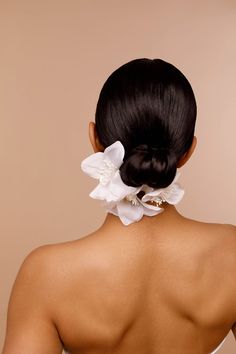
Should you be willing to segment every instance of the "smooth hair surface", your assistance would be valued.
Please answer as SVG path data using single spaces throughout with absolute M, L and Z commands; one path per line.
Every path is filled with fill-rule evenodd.
M 152 59 L 142 58 L 133 60 L 121 66 L 112 73 L 105 82 L 101 90 L 96 108 L 95 121 L 97 134 L 100 142 L 105 148 L 118 140 L 124 145 L 125 153 L 123 163 L 120 168 L 120 174 L 123 181 L 126 185 L 137 187 L 145 184 L 154 188 L 165 188 L 172 182 L 176 174 L 178 161 L 189 149 L 193 140 L 197 110 L 195 97 L 191 85 L 185 76 L 175 66 L 160 59 Z

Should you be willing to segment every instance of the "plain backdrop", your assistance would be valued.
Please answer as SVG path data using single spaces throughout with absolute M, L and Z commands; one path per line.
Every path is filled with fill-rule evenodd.
M 39 0 L 0 0 L 0 204 L 0 333 L 0 347 L 4 337 L 7 304 L 11 288 L 20 265 L 27 254 L 33 249 L 43 244 L 60 242 L 78 238 L 98 228 L 104 219 L 105 213 L 99 202 L 91 199 L 88 195 L 97 183 L 81 172 L 80 161 L 93 152 L 88 139 L 88 122 L 93 121 L 98 96 L 104 82 L 113 71 L 126 62 L 136 58 L 161 58 L 177 66 L 188 78 L 195 92 L 198 108 L 196 131 L 198 145 L 192 158 L 181 170 L 180 182 L 185 189 L 185 197 L 177 208 L 184 216 L 203 221 L 235 224 L 236 176 L 235 138 L 236 122 L 236 84 L 236 2 L 232 0 L 189 1 L 113 0 Z M 220 353 L 235 353 L 235 343 L 231 333 Z

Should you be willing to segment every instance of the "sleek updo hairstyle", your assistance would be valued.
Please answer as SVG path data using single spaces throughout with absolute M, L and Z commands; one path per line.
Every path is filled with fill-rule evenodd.
M 174 179 L 177 169 L 177 163 L 190 147 L 193 139 L 197 111 L 196 102 L 192 88 L 186 77 L 173 65 L 160 59 L 151 59 L 144 58 L 133 60 L 116 69 L 108 78 L 104 84 L 100 93 L 96 109 L 95 119 L 97 135 L 101 144 L 105 148 L 118 140 L 124 145 L 125 153 L 123 163 L 120 168 L 121 178 L 126 185 L 137 187 L 145 184 L 154 188 L 163 188 L 168 186 Z

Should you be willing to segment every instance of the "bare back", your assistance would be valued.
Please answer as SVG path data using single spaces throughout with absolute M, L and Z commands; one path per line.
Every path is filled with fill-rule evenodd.
M 232 251 L 232 246 L 235 242 L 232 233 L 227 234 L 227 227 L 214 224 L 201 223 L 183 218 L 168 228 L 168 234 L 157 228 L 150 234 L 131 235 L 114 233 L 109 235 L 106 230 L 100 230 L 78 241 L 77 271 L 67 294 L 68 302 L 57 313 L 59 330 L 69 348 L 76 348 L 78 339 L 84 354 L 90 353 L 86 348 L 87 343 L 94 343 L 95 353 L 139 353 L 185 353 L 198 353 L 202 349 L 207 350 L 214 349 L 222 338 L 226 336 L 235 320 L 235 316 L 230 305 L 233 301 L 233 271 L 235 267 L 235 255 Z M 71 297 L 74 293 L 74 300 L 78 306 L 72 306 Z M 76 265 L 72 263 L 72 268 L 76 270 Z M 71 257 L 68 249 L 68 262 Z
M 208 224 L 191 220 L 174 213 L 169 224 L 162 220 L 159 225 L 150 225 L 148 232 L 146 226 L 135 226 L 129 228 L 112 226 L 112 222 L 93 233 L 76 241 L 46 247 L 41 251 L 47 259 L 45 267 L 47 275 L 45 284 L 50 304 L 50 311 L 61 341 L 65 349 L 72 354 L 153 354 L 186 354 L 211 353 L 229 332 L 236 320 L 235 296 L 236 290 L 234 271 L 236 263 L 236 239 L 235 228 L 231 225 Z M 111 214 L 109 218 L 116 220 Z

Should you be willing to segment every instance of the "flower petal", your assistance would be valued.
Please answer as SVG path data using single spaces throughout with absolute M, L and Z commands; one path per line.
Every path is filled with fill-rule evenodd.
M 139 187 L 137 187 L 137 191 L 136 189 L 135 194 L 137 194 L 146 187 L 144 186 L 146 185 L 142 185 Z M 149 186 L 148 188 L 150 188 Z
M 105 210 L 110 213 L 116 216 L 118 216 L 117 205 L 116 203 L 110 203 L 104 202 L 103 206 L 105 206 Z
M 164 211 L 164 208 L 158 208 L 161 210 L 156 210 L 148 208 L 145 208 L 144 206 L 144 215 L 150 216 L 154 216 Z
M 152 200 L 153 198 L 159 196 L 163 190 L 164 189 L 155 189 L 157 190 L 153 190 L 153 191 L 146 194 L 142 197 L 142 201 L 145 202 Z
M 122 164 L 125 152 L 124 148 L 121 142 L 120 141 L 116 141 L 116 142 L 108 146 L 104 151 L 104 159 L 107 159 L 113 162 L 116 167 L 119 168 L 121 165 Z
M 81 163 L 81 167 L 82 171 L 91 177 L 98 179 L 99 179 L 100 175 L 99 169 L 100 171 L 100 167 L 103 163 L 103 160 L 104 156 L 102 152 L 98 152 L 91 155 L 84 159 Z
M 107 191 L 107 186 L 105 186 L 100 183 L 101 184 L 99 184 L 90 192 L 89 196 L 94 199 L 105 200 L 107 197 L 108 189 Z
M 122 199 L 128 194 L 133 193 L 135 194 L 136 192 L 139 188 L 128 186 L 122 181 L 119 170 L 117 170 L 110 182 L 108 187 L 109 189 L 109 195 L 107 196 L 107 200 L 108 202 L 113 201 L 118 201 Z
M 161 196 L 170 204 L 175 204 L 179 203 L 179 202 L 183 197 L 184 193 L 184 189 L 182 189 L 178 183 L 175 183 L 175 184 L 165 190 L 162 191 Z
M 182 191 L 183 191 L 181 187 L 176 183 L 180 175 L 180 172 L 177 172 L 174 179 L 170 185 L 165 188 L 155 189 L 154 188 L 152 192 L 147 193 L 142 197 L 142 201 L 145 202 L 153 200 L 153 199 L 157 199 L 161 201 L 161 197 L 165 197 L 163 198 L 168 202 L 169 200 L 174 201 L 173 205 L 177 203 L 181 200 L 183 196 Z
M 142 205 L 133 205 L 130 203 L 126 201 L 121 201 L 117 203 L 117 208 L 119 217 L 123 223 L 123 224 L 128 225 L 133 222 L 138 221 L 143 217 L 143 209 Z

